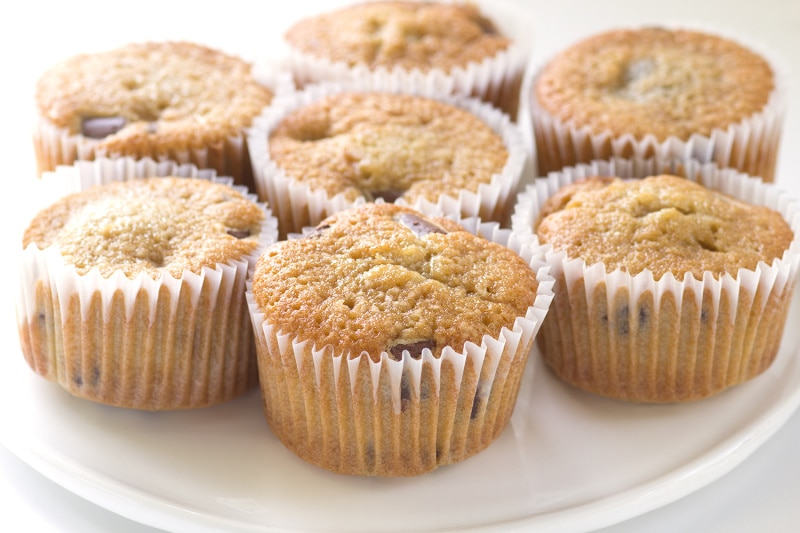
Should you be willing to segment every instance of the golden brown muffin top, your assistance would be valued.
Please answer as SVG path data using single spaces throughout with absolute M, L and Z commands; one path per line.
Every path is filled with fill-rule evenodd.
M 650 28 L 614 30 L 588 38 L 570 47 L 551 60 L 541 73 L 535 87 L 535 95 L 541 108 L 566 123 L 571 122 L 576 128 L 587 127 L 594 133 L 608 131 L 616 137 L 629 132 L 638 140 L 651 133 L 661 142 L 671 135 L 686 141 L 694 133 L 708 136 L 715 127 L 723 129 L 761 111 L 767 103 L 775 85 L 773 70 L 765 59 L 739 44 L 721 37 L 694 31 Z
M 98 186 L 65 196 L 37 214 L 23 235 L 23 248 L 33 243 L 42 248 L 57 244 L 66 263 L 75 266 L 80 275 L 96 267 L 104 278 L 120 270 L 130 278 L 142 272 L 156 279 L 165 271 L 179 278 L 186 269 L 199 275 L 203 268 L 242 259 L 257 249 L 264 210 L 237 190 L 224 184 L 200 179 L 166 177 L 140 179 Z
M 477 116 L 458 107 L 422 97 L 385 93 L 340 93 L 323 98 L 287 115 L 270 135 L 269 142 L 270 156 L 288 176 L 308 184 L 312 190 L 325 190 L 330 197 L 342 192 L 350 202 L 362 196 L 369 200 L 380 197 L 390 203 L 401 196 L 411 203 L 421 197 L 436 202 L 441 193 L 456 197 L 461 189 L 476 192 L 480 183 L 489 183 L 493 175 L 501 172 L 508 159 L 508 153 L 501 137 Z
M 310 339 L 319 348 L 331 344 L 336 354 L 349 353 L 354 357 L 365 351 L 376 361 L 384 350 L 397 360 L 406 348 L 412 357 L 418 358 L 426 346 L 437 358 L 446 345 L 460 351 L 466 341 L 480 342 L 484 334 L 499 335 L 502 327 L 512 328 L 516 317 L 524 316 L 536 295 L 537 281 L 533 270 L 512 250 L 467 232 L 457 223 L 448 219 L 424 216 L 413 209 L 392 204 L 365 204 L 331 216 L 319 224 L 315 231 L 304 238 L 279 242 L 269 247 L 257 262 L 253 278 L 254 297 L 267 322 L 275 325 L 283 332 L 298 334 L 299 340 Z
M 510 40 L 500 34 L 494 23 L 481 13 L 476 6 L 469 4 L 450 4 L 433 2 L 387 1 L 360 3 L 303 19 L 294 24 L 285 34 L 286 41 L 294 47 L 313 56 L 344 62 L 350 66 L 363 64 L 374 70 L 380 67 L 428 70 L 437 68 L 448 72 L 457 67 L 463 67 L 472 62 L 480 62 L 510 47 Z
M 760 260 L 770 264 L 787 250 L 793 238 L 793 232 L 781 215 L 768 207 L 751 205 L 682 178 L 669 175 L 661 175 L 639 180 L 624 180 L 617 178 L 591 178 L 565 186 L 543 206 L 536 231 L 541 241 L 552 244 L 556 250 L 565 250 L 569 258 L 581 258 L 588 264 L 605 262 L 607 273 L 619 268 L 634 275 L 646 269 L 652 271 L 656 280 L 669 271 L 680 280 L 687 271 L 699 280 L 707 270 L 716 277 L 727 272 L 735 277 L 739 268 L 754 269 Z
M 129 44 L 109 51 L 74 56 L 56 65 L 42 75 L 37 84 L 35 97 L 40 114 L 48 121 L 75 134 L 81 133 L 91 138 L 97 138 L 108 153 L 134 156 L 155 152 L 150 147 L 171 148 L 175 150 L 201 147 L 240 133 L 271 100 L 273 92 L 255 81 L 250 64 L 238 58 L 204 46 L 187 42 L 149 42 Z

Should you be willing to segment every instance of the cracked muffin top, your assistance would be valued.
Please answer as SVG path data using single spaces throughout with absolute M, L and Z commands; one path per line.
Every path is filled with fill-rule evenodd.
M 706 271 L 717 277 L 726 272 L 735 277 L 739 268 L 754 269 L 760 260 L 770 264 L 787 250 L 794 236 L 790 227 L 779 213 L 767 207 L 748 204 L 680 177 L 668 175 L 661 175 L 638 180 L 625 180 L 607 177 L 594 177 L 565 186 L 547 200 L 542 208 L 535 229 L 540 241 L 567 252 L 567 257 L 583 259 L 587 265 L 603 262 L 608 273 L 618 268 L 633 275 L 649 269 L 657 280 L 670 271 L 679 280 L 688 272 L 700 281 Z
M 609 131 L 614 137 L 630 133 L 638 140 L 651 133 L 661 142 L 672 135 L 686 141 L 694 132 L 706 136 L 715 128 L 724 129 L 758 113 L 765 107 L 775 86 L 774 74 L 766 59 L 741 45 L 725 38 L 695 31 L 649 27 L 638 29 L 620 29 L 592 36 L 570 47 L 553 58 L 541 72 L 535 85 L 535 98 L 542 109 L 557 118 L 578 128 L 587 127 L 594 133 Z
M 174 177 L 140 179 L 97 186 L 65 196 L 37 214 L 23 235 L 23 248 L 34 242 L 40 249 L 57 244 L 66 264 L 74 266 L 80 275 L 96 267 L 104 278 L 120 271 L 131 278 L 143 272 L 156 279 L 166 271 L 178 279 L 186 269 L 198 275 L 203 268 L 240 260 L 256 250 L 265 213 L 260 206 L 230 186 L 206 180 Z
M 310 55 L 354 66 L 362 64 L 373 70 L 380 67 L 428 70 L 438 68 L 446 72 L 494 56 L 509 47 L 511 41 L 499 33 L 493 22 L 479 12 L 477 7 L 470 4 L 400 1 L 360 3 L 300 20 L 285 32 L 285 40 L 295 48 Z
M 272 99 L 272 91 L 255 80 L 249 63 L 220 51 L 189 42 L 149 42 L 129 44 L 109 51 L 74 56 L 56 65 L 42 75 L 36 86 L 35 100 L 41 116 L 56 126 L 98 141 L 108 153 L 131 156 L 148 155 L 160 148 L 167 150 L 181 150 L 200 147 L 242 132 Z
M 349 202 L 364 196 L 368 201 L 380 197 L 390 203 L 400 197 L 411 203 L 421 197 L 436 202 L 442 193 L 456 198 L 461 189 L 477 192 L 480 184 L 490 182 L 494 174 L 501 174 L 509 155 L 502 139 L 491 127 L 469 111 L 428 98 L 390 93 L 345 93 L 327 96 L 289 113 L 269 135 L 270 158 L 290 177 L 307 184 L 313 190 L 324 190 L 330 197 L 343 193 Z
M 535 298 L 537 285 L 535 272 L 511 249 L 474 235 L 449 219 L 425 216 L 413 209 L 392 204 L 364 204 L 329 217 L 303 238 L 279 242 L 269 247 L 257 262 L 253 277 L 252 292 L 259 309 L 279 331 L 296 334 L 299 340 L 310 340 L 319 348 L 331 344 L 335 354 L 349 354 L 354 357 L 366 351 L 376 362 L 384 351 L 398 361 L 406 349 L 411 357 L 419 358 L 427 347 L 437 358 L 446 345 L 462 351 L 465 342 L 481 343 L 483 335 L 497 336 L 503 327 L 512 328 L 516 318 L 525 314 Z

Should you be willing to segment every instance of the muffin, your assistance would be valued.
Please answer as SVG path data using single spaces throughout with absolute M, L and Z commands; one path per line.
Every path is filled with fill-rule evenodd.
M 109 405 L 147 410 L 196 408 L 221 403 L 256 387 L 257 377 L 254 340 L 245 299 L 245 282 L 260 252 L 277 238 L 274 217 L 251 196 L 223 181 L 160 176 L 101 185 L 64 196 L 35 215 L 24 233 L 17 304 L 18 329 L 23 353 L 30 367 L 38 374 L 58 384 L 73 395 Z
M 459 94 L 477 97 L 493 104 L 515 118 L 519 103 L 520 87 L 527 60 L 528 47 L 501 28 L 495 16 L 511 20 L 513 16 L 525 18 L 521 14 L 507 15 L 489 4 L 482 8 L 472 3 L 448 2 L 380 1 L 355 3 L 310 16 L 295 22 L 284 34 L 286 67 L 291 71 L 298 86 L 321 81 L 348 81 L 375 78 L 384 80 L 390 88 L 418 89 L 433 86 L 439 94 Z M 513 22 L 504 19 L 505 27 L 513 27 Z
M 323 218 L 352 205 L 381 199 L 419 207 L 423 203 L 438 204 L 444 212 L 464 217 L 479 216 L 483 219 L 506 223 L 513 207 L 514 196 L 526 171 L 530 171 L 529 158 L 520 131 L 504 114 L 479 100 L 453 97 L 427 97 L 409 94 L 361 90 L 345 85 L 323 84 L 302 91 L 275 104 L 256 120 L 248 138 L 252 154 L 257 190 L 275 209 L 281 223 L 282 236 L 318 224 Z
M 38 122 L 34 132 L 34 144 L 39 172 L 54 170 L 57 165 L 68 165 L 77 160 L 91 160 L 98 156 L 166 159 L 216 170 L 219 174 L 233 177 L 237 183 L 252 186 L 252 170 L 243 131 L 278 92 L 286 90 L 288 82 L 276 74 L 269 88 L 267 69 L 259 81 L 254 77 L 250 63 L 217 50 L 189 42 L 146 42 L 129 44 L 112 50 L 74 56 L 54 66 L 43 74 L 37 82 L 35 94 Z
M 798 205 L 776 189 L 736 171 L 697 163 L 688 166 L 685 176 L 661 175 L 629 180 L 606 176 L 582 177 L 568 168 L 521 193 L 513 221 L 515 235 L 535 233 L 537 240 L 549 247 L 546 255 L 556 281 L 554 302 L 540 336 L 543 357 L 559 378 L 579 388 L 608 397 L 637 402 L 676 402 L 703 399 L 758 376 L 770 366 L 778 351 L 796 277 L 800 248 L 797 243 Z
M 260 379 L 267 421 L 280 440 L 303 460 L 336 473 L 381 476 L 413 476 L 465 459 L 486 448 L 504 429 L 513 410 L 521 378 L 535 335 L 550 302 L 552 281 L 534 247 L 521 247 L 495 224 L 480 224 L 475 234 L 450 218 L 425 215 L 407 206 L 379 203 L 357 206 L 333 215 L 299 238 L 278 242 L 267 249 L 257 262 L 247 297 L 256 334 Z
M 614 157 L 652 157 L 693 159 L 735 169 L 773 182 L 785 102 L 782 76 L 772 61 L 753 49 L 728 38 L 695 30 L 645 27 L 633 29 L 618 29 L 591 36 L 571 46 L 547 62 L 531 82 L 531 109 L 540 175 L 579 163 Z

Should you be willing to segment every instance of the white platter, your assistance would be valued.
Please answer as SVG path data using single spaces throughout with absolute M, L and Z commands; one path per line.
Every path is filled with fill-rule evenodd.
M 761 445 L 788 419 L 800 402 L 800 329 L 790 326 L 800 318 L 800 293 L 795 294 L 782 347 L 774 366 L 755 380 L 704 401 L 683 405 L 635 405 L 600 398 L 564 386 L 533 356 L 510 426 L 488 450 L 464 462 L 411 479 L 375 479 L 338 476 L 304 463 L 286 450 L 271 433 L 265 421 L 257 391 L 218 407 L 188 412 L 147 413 L 109 407 L 74 398 L 30 371 L 22 358 L 15 329 L 12 284 L 7 284 L 0 311 L 0 337 L 7 347 L 0 361 L 0 442 L 45 476 L 92 502 L 141 523 L 171 531 L 289 531 L 370 532 L 472 530 L 485 531 L 536 526 L 537 531 L 588 531 L 617 523 L 680 498 L 725 474 Z M 7 233 L 3 244 L 13 246 Z

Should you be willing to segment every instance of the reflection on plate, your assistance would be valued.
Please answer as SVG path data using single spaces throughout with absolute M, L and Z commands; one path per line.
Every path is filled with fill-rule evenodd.
M 537 526 L 537 531 L 585 531 L 607 526 L 673 501 L 706 484 L 732 469 L 766 440 L 786 421 L 800 402 L 800 331 L 789 326 L 776 362 L 763 376 L 704 401 L 682 405 L 635 405 L 604 399 L 575 390 L 560 382 L 533 356 L 510 426 L 491 447 L 471 459 L 416 478 L 380 479 L 347 477 L 332 474 L 305 463 L 286 450 L 271 433 L 262 414 L 258 391 L 220 406 L 195 411 L 155 413 L 121 410 L 72 397 L 28 370 L 18 346 L 12 300 L 9 294 L 0 306 L 0 336 L 8 347 L 0 362 L 0 407 L 2 414 L 0 442 L 47 477 L 95 503 L 144 524 L 175 531 L 371 531 L 489 530 L 518 526 Z M 788 324 L 799 321 L 800 291 L 793 299 Z

